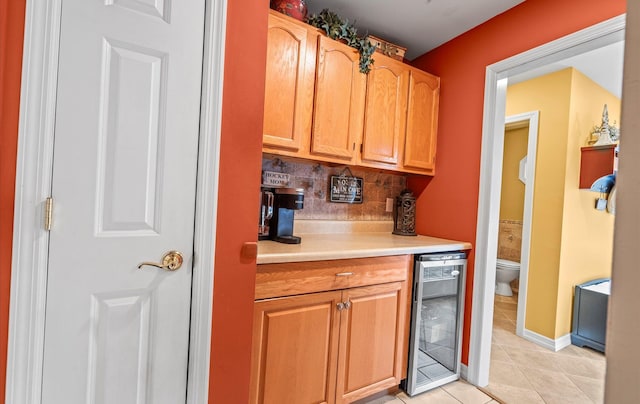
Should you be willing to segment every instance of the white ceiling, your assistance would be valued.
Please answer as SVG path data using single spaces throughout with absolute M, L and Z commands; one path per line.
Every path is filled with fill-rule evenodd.
M 306 0 L 309 14 L 317 13 L 326 8 L 336 13 L 342 18 L 354 22 L 360 35 L 370 34 L 393 43 L 407 48 L 405 58 L 411 60 L 440 45 L 524 1 L 525 0 Z
M 557 71 L 569 67 L 573 67 L 581 72 L 607 90 L 621 99 L 623 70 L 624 41 L 619 41 L 612 44 L 605 46 L 568 58 L 556 63 L 546 65 L 542 67 L 528 71 L 524 73 L 509 77 L 509 84 L 512 84 Z
M 405 58 L 411 60 L 446 42 L 501 13 L 521 3 L 526 0 L 306 0 L 309 14 L 317 13 L 326 8 L 336 13 L 341 17 L 355 23 L 360 35 L 370 34 L 407 48 Z M 623 41 L 585 53 L 509 78 L 510 83 L 521 81 L 572 66 L 576 68 L 616 96 L 621 97 L 622 77 Z

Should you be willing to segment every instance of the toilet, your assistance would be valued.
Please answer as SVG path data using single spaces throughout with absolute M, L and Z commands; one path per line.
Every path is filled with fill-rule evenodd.
M 504 296 L 512 296 L 513 294 L 510 284 L 512 281 L 518 278 L 520 270 L 520 263 L 508 260 L 501 259 L 497 259 L 496 266 L 496 284 L 495 293 Z

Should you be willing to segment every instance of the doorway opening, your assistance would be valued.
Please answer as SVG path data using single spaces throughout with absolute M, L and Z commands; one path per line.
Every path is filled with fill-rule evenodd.
M 502 141 L 504 149 L 502 175 L 502 202 L 498 201 L 500 208 L 500 217 L 498 229 L 498 251 L 497 258 L 519 263 L 519 273 L 517 277 L 509 287 L 517 290 L 517 304 L 516 335 L 523 337 L 525 330 L 525 320 L 529 259 L 535 176 L 535 163 L 537 155 L 538 126 L 539 116 L 538 110 L 506 117 Z M 510 197 L 517 206 L 509 206 L 509 202 L 505 200 L 505 182 L 509 181 L 504 163 L 508 153 L 512 154 L 512 168 L 512 176 L 516 176 L 516 181 L 524 185 L 523 189 L 514 189 Z M 508 132 L 512 138 L 507 140 Z M 519 186 L 512 183 L 513 188 Z
M 485 85 L 485 103 L 483 119 L 483 128 L 478 215 L 474 283 L 469 360 L 467 377 L 470 382 L 479 386 L 487 386 L 489 379 L 489 367 L 490 361 L 496 273 L 497 240 L 499 216 L 502 158 L 504 141 L 506 94 L 508 78 L 600 47 L 624 40 L 625 16 L 622 15 L 585 29 L 487 67 Z M 520 325 L 524 328 L 524 313 L 518 313 L 521 318 Z M 518 311 L 526 309 L 524 305 Z

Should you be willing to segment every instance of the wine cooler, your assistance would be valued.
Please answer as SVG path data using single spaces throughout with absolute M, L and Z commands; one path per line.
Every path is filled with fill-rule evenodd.
M 467 262 L 465 252 L 415 255 L 415 261 L 411 326 L 407 379 L 403 386 L 410 397 L 458 379 L 460 375 L 461 345 L 464 298 L 464 290 Z

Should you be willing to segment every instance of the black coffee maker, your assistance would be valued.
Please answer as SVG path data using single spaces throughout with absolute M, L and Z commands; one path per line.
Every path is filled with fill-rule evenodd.
M 294 210 L 299 210 L 303 208 L 304 192 L 303 188 L 275 188 L 274 191 L 273 217 L 271 218 L 269 238 L 275 241 L 288 244 L 300 244 L 301 238 L 293 235 L 294 215 Z

